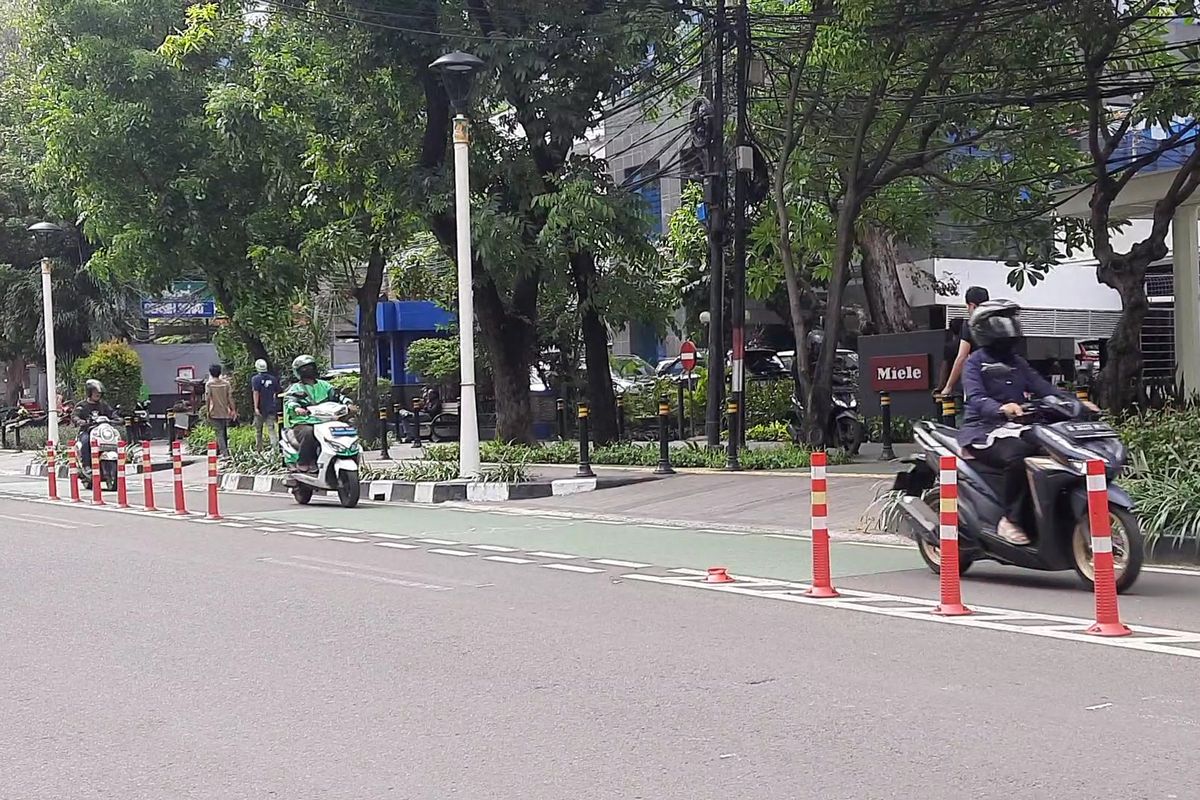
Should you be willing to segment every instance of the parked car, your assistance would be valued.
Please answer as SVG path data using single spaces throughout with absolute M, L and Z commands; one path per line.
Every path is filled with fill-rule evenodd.
M 677 381 L 682 379 L 684 373 L 683 369 L 682 362 L 679 356 L 660 360 L 656 370 L 658 377 L 665 378 Z M 707 351 L 698 351 L 696 366 L 699 368 L 707 368 Z
M 744 352 L 744 361 L 746 377 L 751 380 L 775 380 L 790 377 L 790 372 L 779 357 L 775 350 L 767 348 L 746 348 Z M 732 352 L 726 354 L 726 371 L 731 374 Z

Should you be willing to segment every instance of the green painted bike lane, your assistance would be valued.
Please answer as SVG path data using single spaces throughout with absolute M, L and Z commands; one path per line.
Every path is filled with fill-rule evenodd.
M 432 539 L 464 545 L 495 545 L 527 552 L 542 551 L 591 559 L 603 558 L 643 563 L 668 568 L 705 569 L 712 566 L 725 566 L 733 573 L 806 582 L 811 576 L 811 543 L 806 539 L 755 534 L 740 535 L 709 533 L 687 528 L 519 514 L 449 507 L 393 506 L 364 506 L 351 511 L 321 506 L 260 512 L 256 516 L 280 521 L 308 523 L 324 527 Z M 915 549 L 871 543 L 834 542 L 830 552 L 834 576 L 868 575 L 925 568 Z

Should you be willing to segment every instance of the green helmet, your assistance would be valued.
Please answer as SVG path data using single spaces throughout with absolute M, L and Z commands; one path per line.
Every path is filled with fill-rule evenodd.
M 297 357 L 292 363 L 293 372 L 297 379 L 302 379 L 301 371 L 306 367 L 312 367 L 311 373 L 315 373 L 316 369 L 316 359 L 310 355 L 305 354 Z

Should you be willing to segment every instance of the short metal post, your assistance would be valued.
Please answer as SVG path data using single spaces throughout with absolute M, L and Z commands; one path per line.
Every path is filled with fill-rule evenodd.
M 950 427 L 954 427 L 956 423 L 956 404 L 955 399 L 951 396 L 945 396 L 941 398 L 941 408 L 942 424 Z
M 891 401 L 889 392 L 881 391 L 879 400 L 882 418 L 882 449 L 880 460 L 890 461 L 896 458 L 893 448 L 892 433 Z
M 423 404 L 421 398 L 413 398 L 412 404 L 413 408 L 413 447 L 418 449 L 423 447 L 421 430 L 421 409 Z
M 682 442 L 687 440 L 686 424 L 685 395 L 684 384 L 681 380 L 677 385 L 677 393 L 678 409 L 677 408 L 679 438 Z
M 617 434 L 618 440 L 626 440 L 626 420 L 623 395 L 616 396 L 616 414 Z
M 390 460 L 390 455 L 388 445 L 388 412 L 386 406 L 380 408 L 378 413 L 380 422 L 381 443 L 380 454 L 381 459 Z
M 670 421 L 670 409 L 668 396 L 664 395 L 660 397 L 659 408 L 659 444 L 660 454 L 659 463 L 653 474 L 666 475 L 675 473 L 670 461 L 669 433 Z
M 556 401 L 556 415 L 557 437 L 560 442 L 566 441 L 567 437 L 566 408 L 565 399 L 559 398 Z
M 1083 402 L 1087 402 L 1089 399 L 1089 395 L 1087 387 L 1076 387 L 1075 392 L 1077 399 Z
M 736 400 L 730 400 L 727 405 L 728 431 L 728 440 L 726 470 L 733 471 L 741 471 L 738 455 L 738 448 L 740 436 L 738 429 L 739 417 L 739 406 Z
M 580 459 L 576 477 L 583 478 L 595 477 L 590 461 L 589 444 L 589 429 L 588 422 L 589 408 L 587 403 L 578 403 L 578 419 L 580 454 Z
M 14 427 L 15 449 L 19 452 L 23 451 L 23 448 L 21 440 L 21 428 L 22 426 L 19 421 Z

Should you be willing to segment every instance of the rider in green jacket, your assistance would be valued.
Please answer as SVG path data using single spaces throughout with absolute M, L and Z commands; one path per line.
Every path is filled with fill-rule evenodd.
M 284 428 L 293 429 L 298 444 L 299 456 L 298 470 L 311 473 L 316 468 L 317 446 L 314 427 L 319 421 L 309 413 L 309 406 L 330 402 L 350 402 L 328 381 L 319 379 L 316 360 L 310 355 L 301 355 L 294 360 L 292 366 L 296 381 L 285 393 Z

